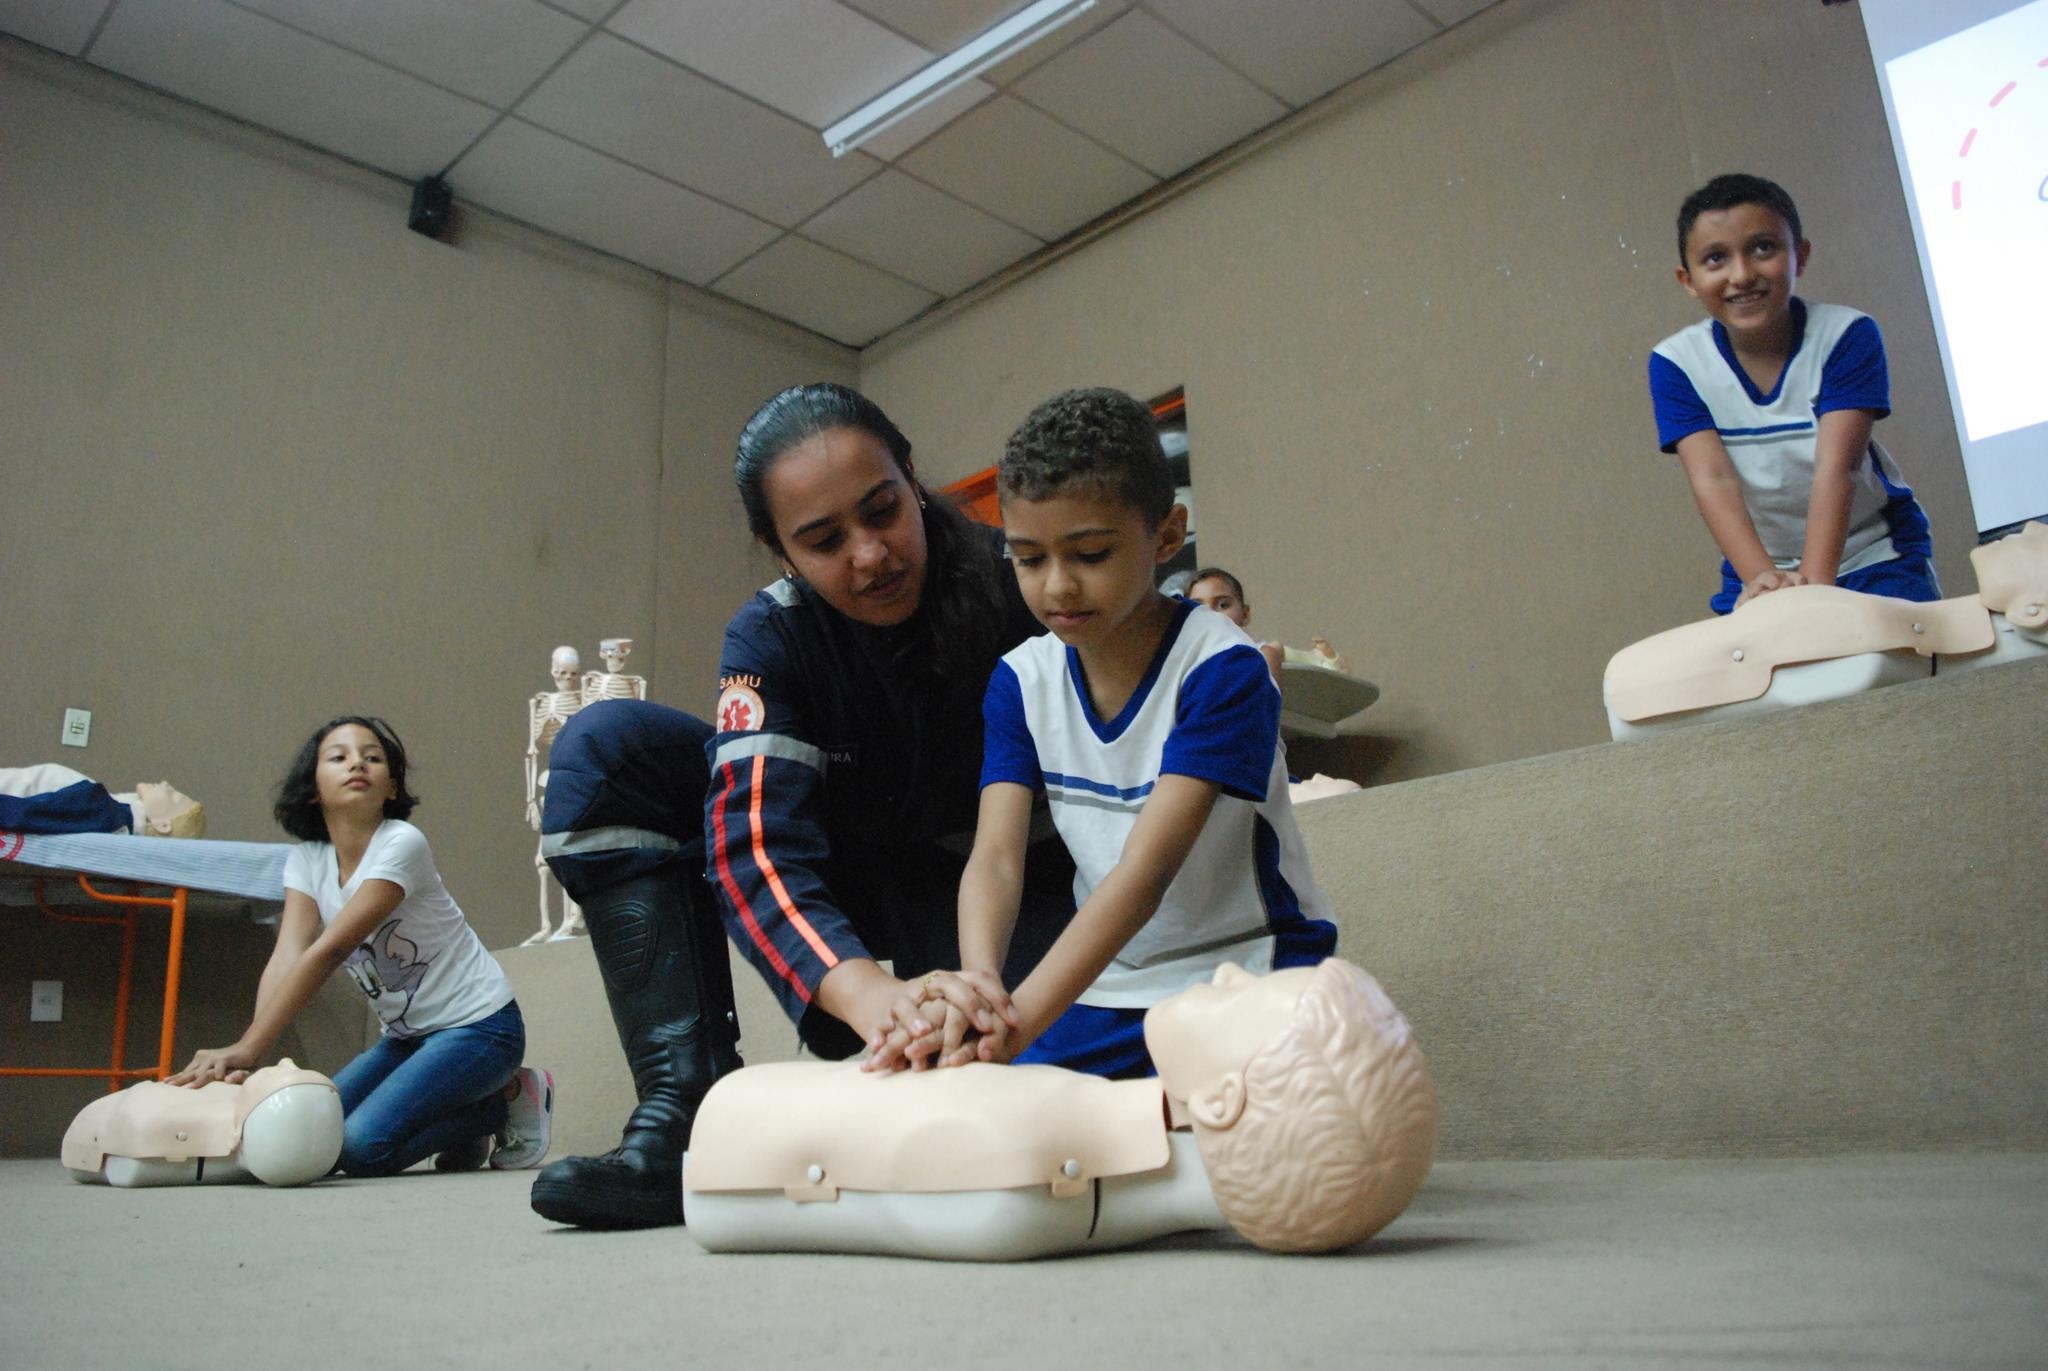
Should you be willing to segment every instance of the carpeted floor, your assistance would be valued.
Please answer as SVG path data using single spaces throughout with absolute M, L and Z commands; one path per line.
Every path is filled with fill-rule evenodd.
M 1334 1257 L 1283 1259 L 1218 1236 L 1176 1239 L 1135 1251 L 993 1268 L 864 1258 L 705 1255 L 680 1230 L 592 1235 L 548 1226 L 525 1207 L 528 1174 L 414 1175 L 277 1192 L 251 1187 L 125 1191 L 75 1185 L 54 1162 L 1 1162 L 0 1364 L 8 1368 L 465 1367 L 1091 1368 L 1204 1367 L 2041 1367 L 2048 1357 L 2048 1154 L 1855 1157 L 1819 1160 L 1444 1163 L 1410 1212 L 1373 1242 Z

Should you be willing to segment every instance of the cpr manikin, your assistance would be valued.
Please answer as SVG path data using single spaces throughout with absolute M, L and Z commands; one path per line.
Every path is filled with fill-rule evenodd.
M 126 805 L 130 815 L 129 832 L 140 836 L 192 838 L 204 837 L 207 820 L 202 805 L 167 781 L 138 782 L 134 791 L 112 793 L 111 800 Z M 59 764 L 48 763 L 22 768 L 0 768 L 0 794 L 26 798 L 48 795 L 92 780 L 81 773 Z
M 257 1180 L 278 1187 L 306 1184 L 332 1171 L 343 1142 L 343 1112 L 339 1096 L 329 1078 L 285 1061 L 250 1073 L 239 1085 L 215 1081 L 197 1089 L 146 1081 L 93 1101 L 73 1120 L 61 1143 L 63 1165 L 81 1182 L 134 1187 Z
M 582 708 L 581 658 L 574 646 L 557 646 L 551 656 L 550 670 L 555 690 L 535 694 L 529 700 L 529 735 L 525 758 L 526 803 L 525 816 L 529 827 L 538 833 L 541 826 L 541 808 L 549 773 L 542 763 L 563 725 Z M 581 912 L 565 891 L 562 895 L 562 916 L 559 928 L 551 928 L 549 887 L 553 879 L 537 844 L 534 861 L 539 881 L 539 930 L 520 945 L 529 946 L 556 938 L 572 937 L 582 930 Z
M 1160 1078 L 1115 1082 L 1054 1067 L 975 1065 L 885 1076 L 863 1073 L 855 1063 L 796 1062 L 747 1067 L 718 1081 L 699 1110 L 684 1171 L 685 1219 L 692 1237 L 710 1251 L 815 1250 L 977 1260 L 1011 1260 L 1127 1245 L 1173 1232 L 1230 1228 L 1270 1251 L 1328 1251 L 1366 1239 L 1403 1211 L 1428 1173 L 1437 1134 L 1437 1092 L 1408 1023 L 1368 974 L 1337 959 L 1256 978 L 1232 965 L 1148 1011 L 1144 1032 Z
M 1630 740 L 1690 724 L 1845 697 L 1884 685 L 2048 655 L 2048 524 L 2030 522 L 2018 533 L 1971 551 L 1980 591 L 1975 595 L 1921 603 L 1859 593 L 1832 586 L 1794 586 L 1755 597 L 1727 616 L 1682 626 L 1637 642 L 1613 656 L 1602 687 L 1615 740 Z

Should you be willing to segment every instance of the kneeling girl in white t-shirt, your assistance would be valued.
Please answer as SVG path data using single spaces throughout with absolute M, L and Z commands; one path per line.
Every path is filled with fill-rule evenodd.
M 388 1176 L 433 1155 L 440 1170 L 537 1166 L 547 1150 L 553 1083 L 547 1072 L 521 1066 L 526 1034 L 509 982 L 444 887 L 423 833 L 405 820 L 418 802 L 407 788 L 404 745 L 381 719 L 346 715 L 323 724 L 302 747 L 281 784 L 273 813 L 288 833 L 301 840 L 286 859 L 284 907 L 274 951 L 260 980 L 254 1017 L 239 1041 L 222 1049 L 201 1049 L 171 1083 L 198 1086 L 213 1080 L 239 1081 L 268 1054 L 276 1040 L 334 971 L 344 968 L 369 997 L 382 1023 L 382 1037 L 333 1077 L 344 1108 L 344 1140 L 338 1168 L 352 1176 Z

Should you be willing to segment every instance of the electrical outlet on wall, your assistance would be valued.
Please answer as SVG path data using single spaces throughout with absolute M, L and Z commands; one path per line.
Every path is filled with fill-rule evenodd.
M 30 1015 L 30 1022 L 60 1022 L 62 1018 L 63 983 L 57 979 L 32 981 Z

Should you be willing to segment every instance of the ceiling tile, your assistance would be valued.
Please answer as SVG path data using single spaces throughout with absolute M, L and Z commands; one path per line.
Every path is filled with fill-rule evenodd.
M 862 346 L 917 314 L 937 299 L 931 293 L 870 266 L 795 236 L 787 236 L 715 283 L 715 290 L 750 306 L 791 321 L 849 346 Z
M 969 80 L 863 142 L 859 151 L 893 161 L 979 104 L 993 97 L 997 93 L 993 87 L 979 80 Z
M 1153 176 L 1013 98 L 1005 96 L 983 104 L 903 158 L 903 166 L 916 175 L 1050 242 L 1155 185 Z
M 983 78 L 1000 88 L 1006 88 L 1024 75 L 1087 36 L 1111 23 L 1129 8 L 1122 0 L 1099 0 L 1096 4 L 1012 57 L 983 73 Z
M 1432 37 L 1440 29 L 1404 0 L 1288 0 L 1284 5 L 1248 4 L 1240 0 L 1147 0 L 1151 10 L 1234 67 L 1298 107 Z
M 846 0 L 848 6 L 869 16 L 936 54 L 950 53 L 1028 5 L 1033 0 Z
M 803 226 L 805 235 L 945 295 L 955 295 L 1041 247 L 1039 240 L 909 176 L 890 169 L 862 186 Z
M 257 15 L 211 0 L 124 0 L 92 49 L 90 61 L 142 82 L 412 180 L 439 171 L 489 124 L 492 110 Z
M 590 31 L 588 25 L 531 0 L 467 0 L 460 4 L 424 4 L 419 0 L 237 0 L 242 7 L 258 11 L 496 107 L 509 105 Z
M 774 226 L 514 118 L 493 129 L 449 174 L 458 199 L 491 208 L 686 281 L 703 285 L 776 237 Z
M 1494 4 L 1497 0 L 1415 0 L 1419 6 L 1447 27 L 1463 20 Z
M 605 27 L 821 129 L 930 63 L 935 55 L 833 0 L 630 0 Z
M 880 163 L 858 152 L 834 159 L 815 130 L 609 34 L 598 33 L 518 106 L 520 116 L 783 226 L 794 226 L 880 169 Z
M 76 57 L 112 0 L 0 0 L 0 32 L 10 33 L 44 47 Z
M 1161 177 L 1171 176 L 1285 115 L 1289 108 L 1145 13 L 1132 12 L 1029 74 L 1014 87 L 1018 96 L 1122 153 Z

